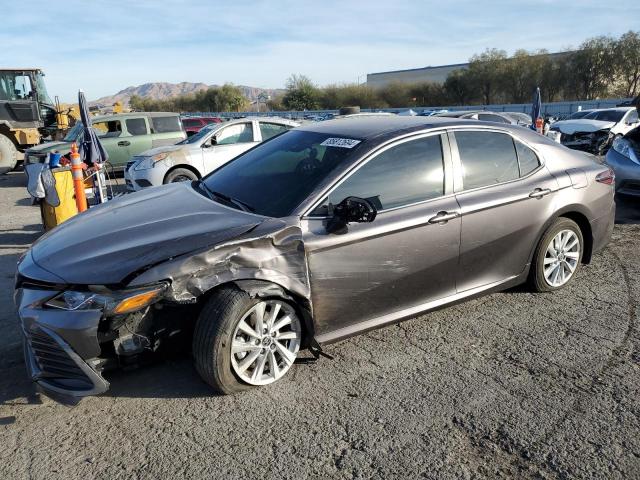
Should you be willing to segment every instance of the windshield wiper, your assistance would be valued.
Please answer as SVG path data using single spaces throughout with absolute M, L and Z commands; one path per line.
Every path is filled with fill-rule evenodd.
M 253 212 L 256 210 L 246 203 L 242 201 L 221 193 L 209 190 L 213 195 L 239 207 L 242 210 L 248 212 Z
M 231 197 L 225 194 L 218 192 L 213 191 L 208 187 L 204 181 L 200 180 L 197 184 L 207 195 L 211 200 L 216 201 L 216 197 L 217 198 L 228 204 L 234 205 L 243 211 L 250 212 L 255 212 L 255 209 L 246 203 L 240 200 Z

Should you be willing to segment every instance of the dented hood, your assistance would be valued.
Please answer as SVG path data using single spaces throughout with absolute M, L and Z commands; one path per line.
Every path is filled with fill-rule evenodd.
M 567 120 L 555 122 L 552 126 L 558 128 L 562 133 L 569 134 L 573 134 L 577 132 L 588 133 L 606 129 L 611 129 L 615 124 L 615 122 L 611 122 L 586 119 L 578 119 L 574 120 Z
M 69 284 L 117 284 L 133 273 L 194 250 L 229 240 L 250 230 L 263 221 L 263 217 L 229 208 L 212 201 L 195 191 L 190 183 L 183 182 L 148 189 L 116 199 L 74 217 L 45 235 L 33 245 L 31 251 L 33 259 L 38 266 L 59 277 Z

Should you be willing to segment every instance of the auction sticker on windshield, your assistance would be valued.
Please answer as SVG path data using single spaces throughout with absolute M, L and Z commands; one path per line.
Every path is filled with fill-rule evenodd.
M 349 149 L 354 147 L 362 141 L 358 140 L 345 138 L 328 138 L 319 145 L 323 146 L 332 147 L 349 148 Z

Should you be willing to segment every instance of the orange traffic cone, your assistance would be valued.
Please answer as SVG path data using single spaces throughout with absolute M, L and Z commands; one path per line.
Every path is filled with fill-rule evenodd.
M 78 151 L 77 144 L 74 142 L 71 147 L 71 153 L 70 153 L 72 174 L 74 185 L 75 197 L 78 213 L 87 210 L 87 202 L 85 194 L 82 163 Z

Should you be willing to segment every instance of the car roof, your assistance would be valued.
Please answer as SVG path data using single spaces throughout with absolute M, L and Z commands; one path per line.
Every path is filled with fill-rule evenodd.
M 275 116 L 249 116 L 230 120 L 217 125 L 223 126 L 231 124 L 240 123 L 244 123 L 248 121 L 255 120 L 268 122 L 279 123 L 290 125 L 299 125 L 301 122 L 293 120 Z
M 473 120 L 431 116 L 427 117 L 421 116 L 361 116 L 359 117 L 341 118 L 314 123 L 302 126 L 298 130 L 335 135 L 341 137 L 352 137 L 363 140 L 374 138 L 385 134 L 442 127 L 462 125 L 476 126 L 482 124 L 495 126 L 495 124 Z
M 104 121 L 124 119 L 131 118 L 133 117 L 138 118 L 142 116 L 152 117 L 156 117 L 163 116 L 161 117 L 172 116 L 179 116 L 179 114 L 174 112 L 131 112 L 127 113 L 123 113 L 108 115 L 104 115 L 96 116 L 91 118 L 92 122 L 95 121 Z

